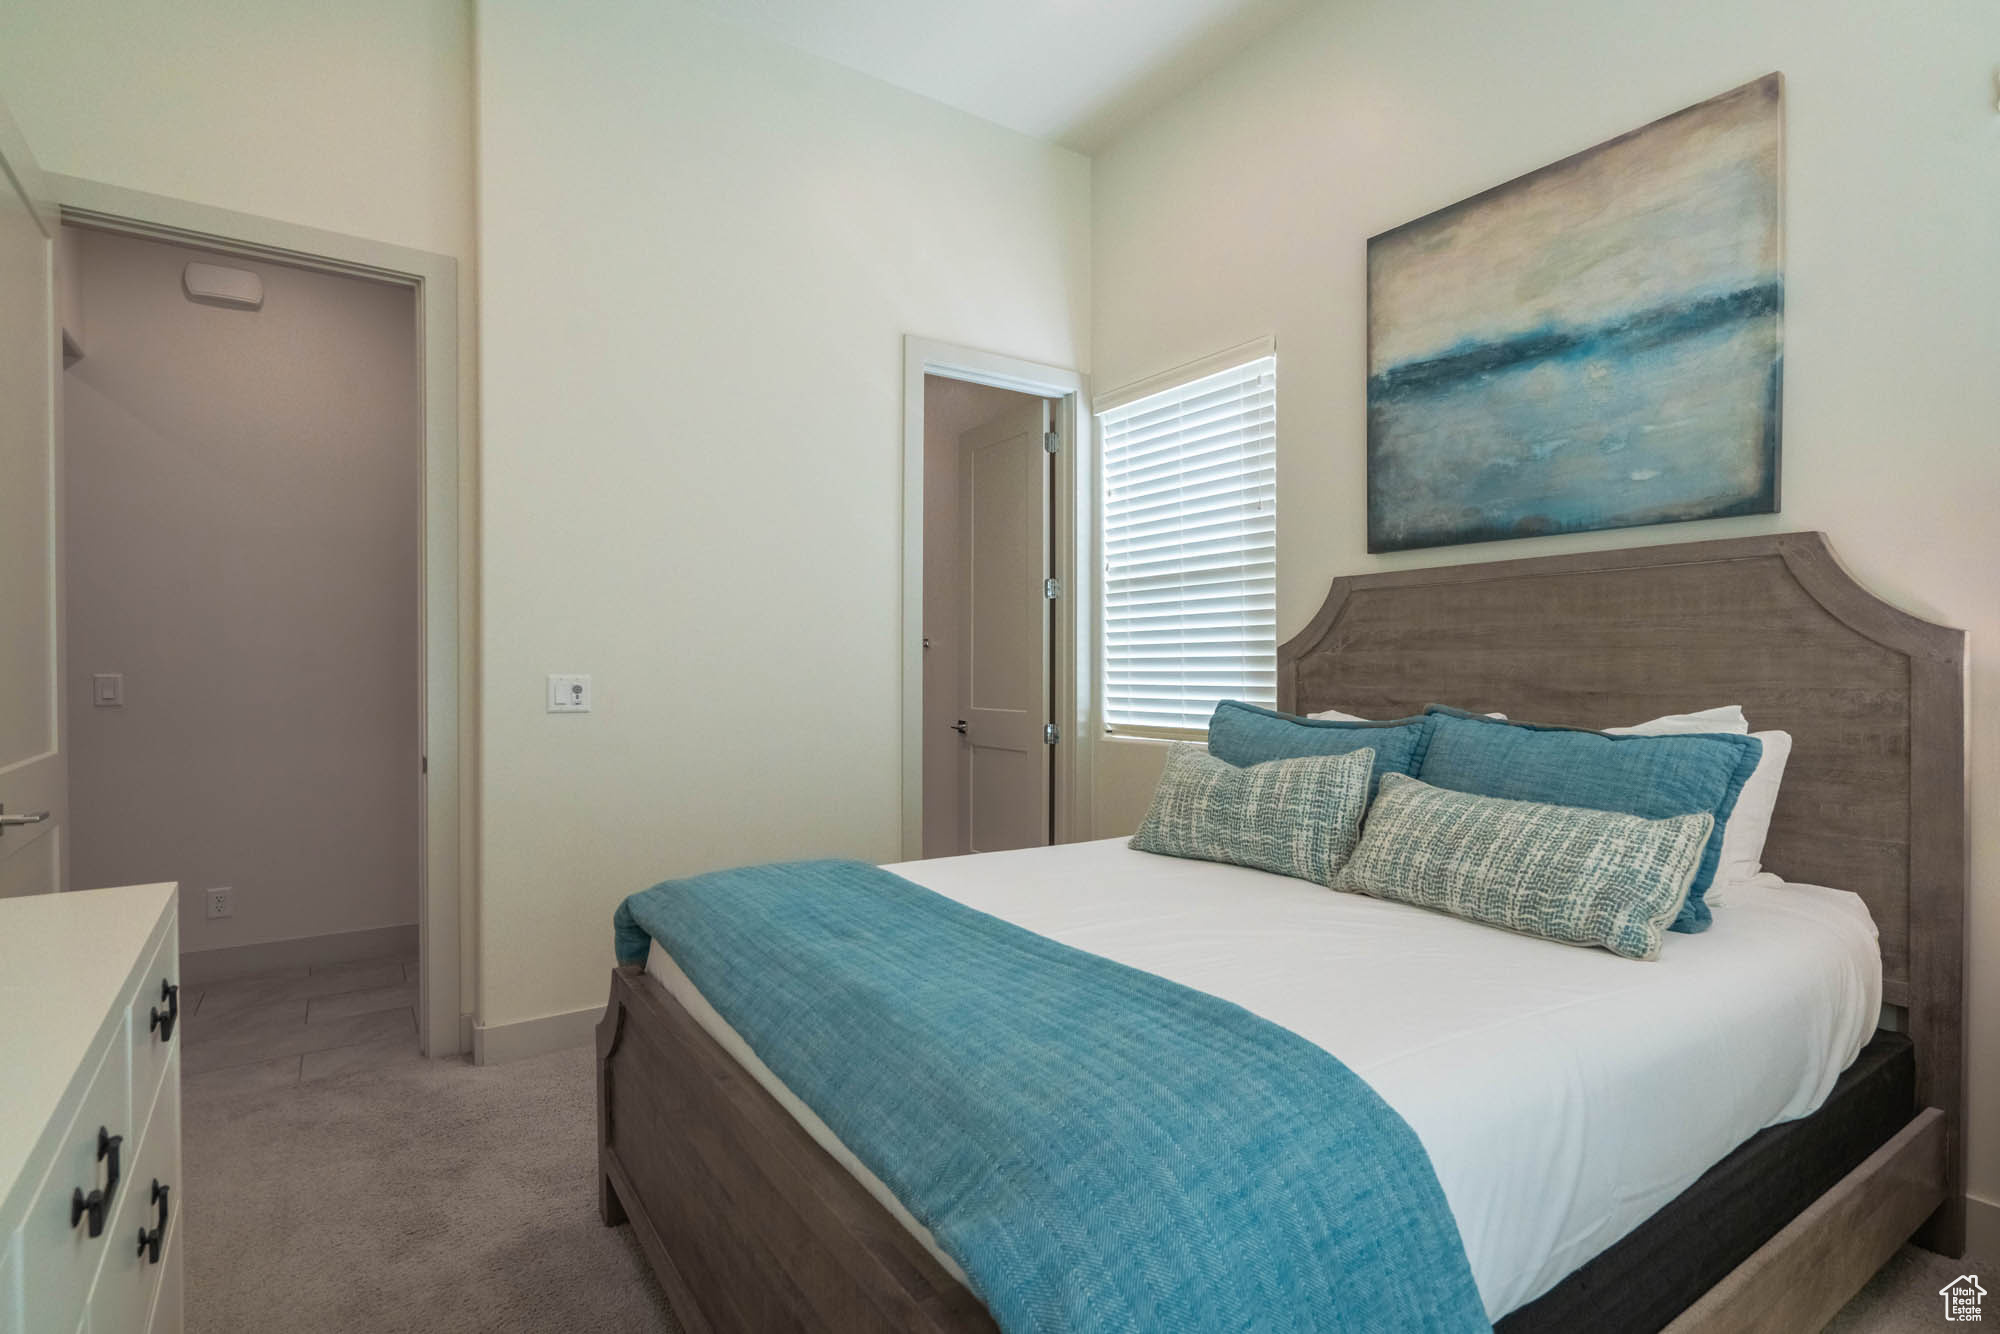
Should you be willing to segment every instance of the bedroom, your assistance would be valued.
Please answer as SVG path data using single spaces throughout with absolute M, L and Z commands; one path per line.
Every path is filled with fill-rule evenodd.
M 1982 429 L 2000 406 L 1986 367 L 2000 314 L 1994 89 L 2000 22 L 1984 0 L 1915 8 L 1871 4 L 1527 5 L 1190 6 L 1141 71 L 1125 10 L 1086 34 L 1074 14 L 1025 35 L 979 6 L 948 36 L 872 7 L 883 29 L 806 23 L 797 6 L 599 6 L 410 4 L 143 6 L 32 2 L 0 16 L 0 97 L 47 175 L 450 258 L 457 263 L 459 597 L 457 895 L 429 928 L 457 931 L 458 983 L 442 1008 L 487 1062 L 435 1087 L 438 1115 L 456 1125 L 547 1062 L 580 1061 L 605 1002 L 612 909 L 659 879 L 776 858 L 833 855 L 896 863 L 909 855 L 905 344 L 909 335 L 1074 371 L 1109 392 L 1259 339 L 1277 348 L 1276 638 L 1302 631 L 1338 576 L 1820 530 L 1862 586 L 1907 613 L 1987 639 L 1994 627 L 1996 471 Z M 1367 239 L 1774 71 L 1785 74 L 1783 510 L 1773 514 L 1370 556 L 1366 538 Z M 1978 652 L 1969 659 L 1970 861 L 1964 938 L 1969 1219 L 1991 1282 L 2000 1184 L 2000 906 L 1993 900 L 1996 683 Z M 489 1317 L 521 1294 L 502 1261 L 447 1258 L 480 1224 L 472 1205 L 404 1264 L 356 1242 L 400 1302 L 449 1289 Z M 1088 782 L 1070 785 L 1076 825 L 1106 839 L 1139 826 L 1164 757 L 1156 741 L 1090 736 Z M 590 1088 L 561 1084 L 580 1109 L 581 1186 L 549 1187 L 548 1212 L 596 1226 Z M 199 1184 L 190 1185 L 189 1315 L 202 1310 L 201 1276 L 233 1267 L 202 1235 Z M 547 675 L 590 673 L 592 713 L 548 715 Z M 872 52 L 907 53 L 917 90 L 859 69 Z M 1089 54 L 1031 70 L 1001 36 Z M 312 1184 L 373 1220 L 383 1192 L 357 1197 L 329 1170 Z M 280 1226 L 286 1189 L 246 1214 L 237 1241 Z M 622 1250 L 595 1286 L 627 1291 L 640 1267 Z M 1103 108 L 1102 139 L 1081 152 L 1059 141 Z M 482 1177 L 463 1184 L 490 1208 L 512 1197 Z M 519 1253 L 549 1240 L 514 1208 Z M 983 48 L 1014 62 L 982 85 Z M 432 1089 L 427 1070 L 374 1076 Z M 315 1271 L 294 1249 L 285 1283 Z

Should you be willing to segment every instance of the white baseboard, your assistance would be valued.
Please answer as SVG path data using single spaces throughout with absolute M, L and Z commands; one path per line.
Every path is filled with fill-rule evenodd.
M 2000 1275 L 2000 1204 L 1975 1197 L 1967 1197 L 1967 1258 L 1985 1266 L 1988 1273 Z
M 197 986 L 265 973 L 369 959 L 417 955 L 419 940 L 418 927 L 415 923 L 275 941 L 183 952 L 181 956 L 181 983 Z
M 509 1023 L 494 1025 L 472 1024 L 472 1063 L 476 1065 L 498 1064 L 588 1044 L 604 1014 L 604 1007 L 599 1006 Z

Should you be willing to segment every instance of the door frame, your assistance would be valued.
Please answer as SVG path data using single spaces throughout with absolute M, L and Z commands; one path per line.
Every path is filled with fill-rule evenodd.
M 52 627 L 50 709 L 47 750 L 6 763 L 0 770 L 10 774 L 53 763 L 49 787 L 29 805 L 54 812 L 50 824 L 16 828 L 10 852 L 18 856 L 25 848 L 46 838 L 54 886 L 58 893 L 68 888 L 72 858 L 69 845 L 66 637 L 63 609 L 66 585 L 62 381 L 63 368 L 60 275 L 60 218 L 54 199 L 51 175 L 43 170 L 9 109 L 0 101 L 0 190 L 17 192 L 29 209 L 36 227 L 49 244 L 45 314 L 58 335 L 45 350 L 48 403 L 46 422 L 49 474 L 46 500 L 49 549 L 48 587 Z
M 1080 555 L 1092 530 L 1092 440 L 1087 377 L 1077 371 L 908 334 L 904 340 L 904 452 L 901 653 L 901 858 L 912 861 L 922 857 L 923 801 L 923 612 L 925 376 L 957 379 L 1056 400 L 1053 427 L 1062 440 L 1052 472 L 1052 565 L 1063 590 L 1051 622 L 1053 711 L 1060 734 L 1052 767 L 1052 840 L 1060 844 L 1090 837 L 1091 738 L 1087 724 L 1091 709 L 1090 623 L 1096 584 Z
M 420 729 L 424 763 L 414 785 L 420 808 L 419 905 L 420 1000 L 417 1016 L 423 1052 L 432 1057 L 454 1056 L 469 1050 L 474 934 L 471 923 L 476 771 L 476 692 L 467 673 L 476 660 L 470 648 L 476 574 L 474 533 L 461 517 L 475 513 L 460 437 L 461 395 L 470 396 L 470 364 L 461 364 L 458 264 L 452 257 L 46 172 L 61 218 L 91 228 L 402 286 L 414 292 L 417 315 L 423 439 L 423 539 Z

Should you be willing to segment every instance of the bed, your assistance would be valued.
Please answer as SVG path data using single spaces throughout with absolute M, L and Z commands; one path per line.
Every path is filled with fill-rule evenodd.
M 1342 1055 L 1418 1131 L 1456 1216 L 1482 1300 L 1500 1329 L 1816 1329 L 1909 1235 L 1951 1255 L 1962 1249 L 1960 968 L 1964 881 L 1962 635 L 1900 613 L 1852 583 L 1814 533 L 1368 575 L 1336 581 L 1317 618 L 1280 651 L 1280 707 L 1400 716 L 1438 699 L 1559 723 L 1597 727 L 1729 699 L 1796 742 L 1763 862 L 1793 883 L 1736 889 L 1716 930 L 1677 939 L 1648 967 L 1412 910 L 1241 868 L 1167 861 L 1108 842 L 892 867 L 941 894 L 1053 938 L 1229 999 Z M 687 1329 L 993 1329 L 954 1265 L 878 1181 L 762 1064 L 657 944 L 645 967 L 618 969 L 599 1039 L 601 1206 L 606 1223 L 630 1222 Z M 1482 1116 L 1454 1115 L 1466 1086 L 1481 1090 Z M 1666 1005 L 1689 1016 L 1683 1025 L 1636 1023 Z

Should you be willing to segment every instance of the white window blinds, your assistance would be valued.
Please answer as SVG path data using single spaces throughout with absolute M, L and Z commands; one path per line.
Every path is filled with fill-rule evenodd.
M 1263 356 L 1101 412 L 1103 523 L 1103 703 L 1106 726 L 1115 731 L 1205 730 L 1216 702 L 1227 697 L 1271 706 L 1275 700 L 1275 357 Z

